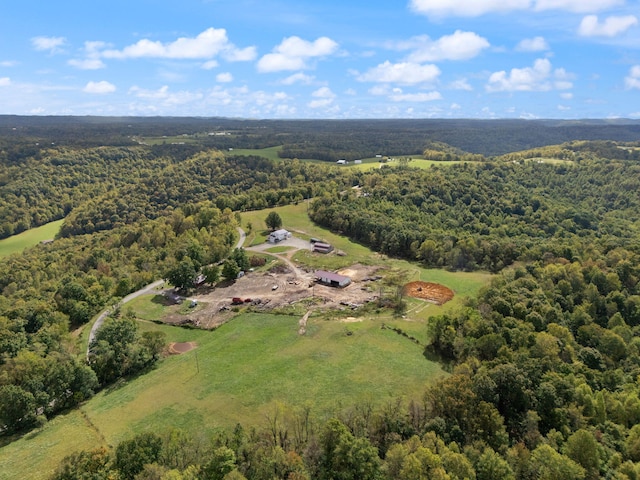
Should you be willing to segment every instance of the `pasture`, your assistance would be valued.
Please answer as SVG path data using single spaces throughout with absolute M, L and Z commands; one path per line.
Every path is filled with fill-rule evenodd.
M 0 258 L 10 255 L 14 253 L 19 253 L 30 247 L 34 246 L 45 240 L 53 239 L 59 231 L 64 220 L 62 219 L 37 227 L 28 230 L 19 234 L 0 240 Z

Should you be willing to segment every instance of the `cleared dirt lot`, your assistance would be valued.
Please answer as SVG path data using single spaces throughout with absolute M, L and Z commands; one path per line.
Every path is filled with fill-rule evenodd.
M 182 324 L 189 323 L 201 328 L 213 328 L 225 322 L 236 314 L 234 307 L 250 306 L 256 309 L 267 311 L 271 309 L 293 304 L 302 300 L 313 297 L 315 308 L 348 307 L 362 304 L 376 299 L 379 287 L 376 283 L 381 279 L 375 274 L 379 267 L 369 267 L 362 265 L 354 265 L 337 273 L 351 277 L 352 283 L 345 288 L 333 288 L 315 282 L 314 271 L 298 267 L 291 259 L 295 252 L 302 249 L 311 249 L 308 241 L 293 237 L 275 245 L 267 243 L 246 248 L 247 252 L 264 252 L 275 247 L 290 247 L 287 251 L 279 253 L 266 252 L 279 261 L 271 262 L 275 265 L 266 272 L 248 272 L 242 277 L 232 282 L 221 282 L 214 288 L 202 288 L 188 299 L 198 301 L 198 306 L 192 313 L 185 315 L 174 314 L 164 319 L 167 323 Z M 234 299 L 242 299 L 242 304 L 234 303 Z

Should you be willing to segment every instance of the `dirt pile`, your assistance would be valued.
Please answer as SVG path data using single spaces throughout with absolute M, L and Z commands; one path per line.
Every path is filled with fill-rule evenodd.
M 429 282 L 416 281 L 408 283 L 404 287 L 404 295 L 422 299 L 441 305 L 452 299 L 454 296 L 454 292 L 450 289 L 442 285 Z

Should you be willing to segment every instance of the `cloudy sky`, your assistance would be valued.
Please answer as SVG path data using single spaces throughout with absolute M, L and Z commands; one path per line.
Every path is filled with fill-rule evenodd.
M 0 114 L 77 115 L 177 115 L 269 118 L 640 118 L 640 0 L 238 0 L 18 0 L 4 2 L 0 10 Z

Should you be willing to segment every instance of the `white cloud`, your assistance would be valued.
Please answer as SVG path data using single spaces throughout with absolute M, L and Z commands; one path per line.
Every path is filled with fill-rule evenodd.
M 219 73 L 216 77 L 216 81 L 220 83 L 228 83 L 233 81 L 233 75 L 229 72 L 222 72 L 224 73 Z
M 11 79 L 8 77 L 0 77 L 0 87 L 3 87 L 11 85 Z
M 547 59 L 537 59 L 534 63 L 533 67 L 517 68 L 513 68 L 508 75 L 506 71 L 493 72 L 490 77 L 485 89 L 490 92 L 511 91 L 548 91 L 554 89 L 562 90 L 572 88 L 573 84 L 570 81 L 571 76 L 563 69 L 552 70 L 551 62 Z
M 411 85 L 423 83 L 432 83 L 437 79 L 441 72 L 437 66 L 432 64 L 421 65 L 416 63 L 406 62 L 393 64 L 388 61 L 375 67 L 362 74 L 358 78 L 359 81 L 384 83 L 394 83 L 407 85 Z
M 446 35 L 433 42 L 428 36 L 414 37 L 413 41 L 416 43 L 416 50 L 410 54 L 407 60 L 410 62 L 419 63 L 446 60 L 467 60 L 475 57 L 484 49 L 488 48 L 490 44 L 485 38 L 480 36 L 473 32 L 468 32 L 457 30 L 451 35 Z
M 107 81 L 103 81 L 95 82 L 91 81 L 86 84 L 82 92 L 94 94 L 104 94 L 111 93 L 116 91 L 116 86 Z
M 157 101 L 157 106 L 166 108 L 180 106 L 202 100 L 204 96 L 201 92 L 180 91 L 175 93 L 170 91 L 168 86 L 166 85 L 157 90 L 149 90 L 143 89 L 137 86 L 131 87 L 128 93 L 144 100 L 152 100 L 155 104 Z
M 491 13 L 504 13 L 521 10 L 543 11 L 548 10 L 561 10 L 579 13 L 584 13 L 600 11 L 619 5 L 624 4 L 624 0 L 410 0 L 410 7 L 414 12 L 433 17 L 446 17 L 450 16 L 473 17 Z
M 327 37 L 321 37 L 312 42 L 307 41 L 296 36 L 285 38 L 278 46 L 273 49 L 273 52 L 265 55 L 258 61 L 257 68 L 259 72 L 273 72 L 287 70 L 300 70 L 308 68 L 307 61 L 312 58 L 321 58 L 331 55 L 337 51 L 339 45 L 334 41 Z
M 17 65 L 17 62 L 15 61 L 3 61 L 1 62 L 0 63 L 0 67 L 12 67 Z
M 255 47 L 250 47 L 240 50 L 230 43 L 225 29 L 209 28 L 195 37 L 181 37 L 172 42 L 164 43 L 147 39 L 143 39 L 132 45 L 128 46 L 121 50 L 105 50 L 100 54 L 105 58 L 123 59 L 134 58 L 157 58 L 180 59 L 208 59 L 223 53 L 228 60 L 253 60 L 255 56 Z
M 307 75 L 301 72 L 293 74 L 286 78 L 280 81 L 281 84 L 286 85 L 292 85 L 297 83 L 309 85 L 314 81 L 315 77 Z
M 321 87 L 313 92 L 312 95 L 315 99 L 308 103 L 309 108 L 324 108 L 330 106 L 333 102 L 336 96 L 328 87 Z
M 539 11 L 546 10 L 563 10 L 578 13 L 584 13 L 602 11 L 618 5 L 625 4 L 624 0 L 534 0 L 535 10 Z
M 84 45 L 84 49 L 85 59 L 72 59 L 67 62 L 70 65 L 76 68 L 84 70 L 93 70 L 105 68 L 105 65 L 100 58 L 101 50 L 109 46 L 109 45 L 104 42 L 98 41 L 87 41 Z
M 401 92 L 395 92 L 389 96 L 389 99 L 395 102 L 425 102 L 437 100 L 443 99 L 440 93 L 436 91 L 429 92 L 411 93 L 405 93 Z
M 536 52 L 549 50 L 549 46 L 545 39 L 541 36 L 537 36 L 537 37 L 525 39 L 519 42 L 516 48 L 517 51 Z
M 219 65 L 219 63 L 215 60 L 211 60 L 202 64 L 201 68 L 205 70 L 210 70 L 218 67 Z
M 69 65 L 82 70 L 95 70 L 105 68 L 106 65 L 98 58 L 86 58 L 84 59 L 71 59 L 67 62 Z
M 529 8 L 531 4 L 531 0 L 411 0 L 410 5 L 411 9 L 418 13 L 436 17 L 454 16 L 471 17 L 479 16 L 491 12 L 507 12 L 515 10 L 520 10 Z
M 638 24 L 638 18 L 632 15 L 622 16 L 611 16 L 606 18 L 601 24 L 597 15 L 588 15 L 583 18 L 580 24 L 578 31 L 580 35 L 589 37 L 596 36 L 613 37 L 622 33 L 623 33 L 630 28 Z
M 636 65 L 631 68 L 627 77 L 625 77 L 625 87 L 628 89 L 640 89 L 640 65 Z
M 573 98 L 573 93 L 569 92 L 565 92 L 560 94 L 560 97 L 566 100 L 569 100 Z
M 62 51 L 61 49 L 66 43 L 66 38 L 62 37 L 54 37 L 39 36 L 31 38 L 31 41 L 34 48 L 39 51 L 48 51 L 53 54 L 54 53 L 58 53 Z
M 449 86 L 450 89 L 454 90 L 458 90 L 471 91 L 473 90 L 472 86 L 468 83 L 467 79 L 458 79 L 460 80 L 453 81 Z

